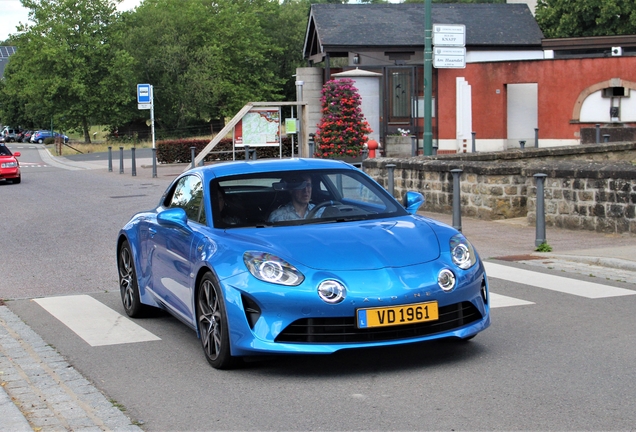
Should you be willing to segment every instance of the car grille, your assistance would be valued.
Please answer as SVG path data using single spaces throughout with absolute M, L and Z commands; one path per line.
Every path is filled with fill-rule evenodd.
M 479 320 L 483 317 L 476 307 L 470 302 L 457 303 L 439 308 L 439 319 L 435 321 L 400 326 L 365 329 L 357 329 L 355 317 L 333 318 L 308 318 L 297 320 L 284 329 L 274 341 L 279 342 L 306 343 L 358 343 L 395 340 L 425 336 L 456 329 Z

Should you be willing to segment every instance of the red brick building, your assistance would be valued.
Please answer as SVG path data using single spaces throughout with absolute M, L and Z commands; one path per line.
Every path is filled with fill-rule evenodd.
M 440 152 L 471 151 L 474 131 L 476 151 L 495 151 L 518 147 L 523 140 L 526 146 L 534 146 L 537 133 L 540 147 L 578 144 L 595 138 L 596 123 L 601 125 L 600 132 L 610 135 L 610 141 L 618 141 L 629 135 L 636 124 L 636 48 L 636 36 L 559 39 L 545 40 L 533 16 L 526 4 L 433 4 L 432 23 L 466 25 L 466 68 L 434 69 L 432 81 L 433 93 L 433 139 Z M 382 74 L 381 82 L 380 139 L 382 143 L 399 128 L 408 129 L 418 137 L 422 149 L 424 105 L 423 53 L 424 47 L 424 4 L 343 5 L 312 5 L 304 50 L 309 66 L 321 65 L 323 83 L 336 72 L 358 68 Z M 309 117 L 309 130 L 317 120 Z M 308 104 L 318 102 L 308 95 Z

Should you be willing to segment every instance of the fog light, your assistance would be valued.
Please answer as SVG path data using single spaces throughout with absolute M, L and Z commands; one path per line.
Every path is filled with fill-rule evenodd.
M 327 280 L 320 283 L 318 287 L 318 294 L 322 300 L 328 303 L 332 304 L 336 304 L 341 302 L 345 299 L 346 295 L 346 288 L 340 282 L 333 280 Z
M 456 282 L 456 278 L 453 272 L 448 269 L 442 269 L 438 275 L 438 283 L 441 289 L 447 292 L 452 290 L 455 286 Z

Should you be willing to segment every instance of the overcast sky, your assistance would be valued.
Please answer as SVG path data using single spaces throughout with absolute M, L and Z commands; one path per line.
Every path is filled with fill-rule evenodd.
M 20 22 L 25 23 L 28 21 L 28 9 L 24 8 L 19 0 L 0 0 L 0 41 L 6 40 L 10 34 L 17 32 L 16 28 Z M 139 4 L 141 0 L 123 0 L 118 7 L 119 10 L 128 10 L 133 8 Z

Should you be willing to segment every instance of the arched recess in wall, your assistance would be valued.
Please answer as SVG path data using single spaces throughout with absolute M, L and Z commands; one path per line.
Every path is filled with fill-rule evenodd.
M 592 85 L 581 91 L 574 105 L 572 117 L 572 122 L 591 123 L 626 122 L 636 122 L 636 82 L 629 81 L 618 78 L 609 79 Z M 614 89 L 624 89 L 622 96 L 620 91 L 611 92 Z M 615 111 L 610 111 L 613 106 Z M 618 113 L 617 117 L 612 116 Z

